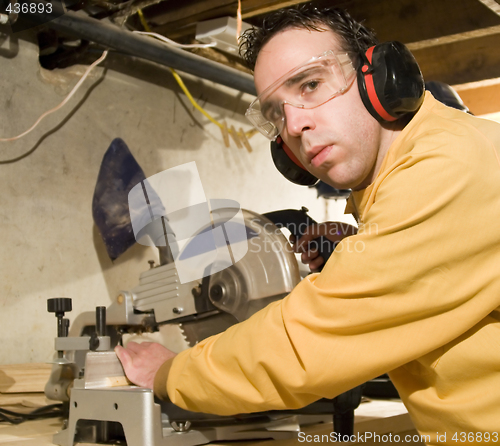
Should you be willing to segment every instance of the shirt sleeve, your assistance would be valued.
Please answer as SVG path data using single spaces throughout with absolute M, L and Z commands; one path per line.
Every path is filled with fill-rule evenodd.
M 463 159 L 459 148 L 450 155 L 447 141 L 439 144 L 403 156 L 379 176 L 373 186 L 371 203 L 362 213 L 363 222 L 359 233 L 342 241 L 320 274 L 309 275 L 285 298 L 271 304 L 248 319 L 178 355 L 171 364 L 166 385 L 171 402 L 186 409 L 223 415 L 260 411 L 299 408 L 323 397 L 331 398 L 383 373 L 388 372 L 445 345 L 476 324 L 499 305 L 500 292 L 497 249 L 500 229 L 480 230 L 485 218 L 500 218 L 498 163 L 492 151 L 478 174 L 474 160 Z M 472 151 L 477 141 L 462 141 L 463 147 Z M 483 204 L 495 199 L 495 206 Z M 465 208 L 472 214 L 464 218 Z

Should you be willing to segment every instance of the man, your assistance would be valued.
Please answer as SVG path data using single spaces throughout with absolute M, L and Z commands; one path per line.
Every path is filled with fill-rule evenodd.
M 359 93 L 357 72 L 361 55 L 376 42 L 372 34 L 341 11 L 334 9 L 317 10 L 309 4 L 272 15 L 260 30 L 251 32 L 245 43 L 247 59 L 253 63 L 258 100 L 249 111 L 260 130 L 273 139 L 278 134 L 309 172 L 336 188 L 354 190 L 347 206 L 359 221 L 359 232 L 340 243 L 320 274 L 309 275 L 286 297 L 219 335 L 207 339 L 176 357 L 156 343 L 116 350 L 131 381 L 154 388 L 157 394 L 188 410 L 226 414 L 302 407 L 322 397 L 331 398 L 388 371 L 421 435 L 430 435 L 434 444 L 445 435 L 450 444 L 486 438 L 499 440 L 500 400 L 500 262 L 500 165 L 500 125 L 446 107 L 427 93 L 419 109 L 393 122 L 378 122 L 367 109 Z M 304 253 L 312 268 L 320 263 L 313 253 Z M 326 100 L 320 104 L 312 95 L 320 92 Z M 326 80 L 324 66 L 337 76 Z M 343 249 L 347 241 L 361 249 Z

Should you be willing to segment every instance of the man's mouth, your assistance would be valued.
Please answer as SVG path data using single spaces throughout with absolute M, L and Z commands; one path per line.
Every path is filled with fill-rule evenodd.
M 333 145 L 314 147 L 310 150 L 308 154 L 309 162 L 311 166 L 317 168 L 321 166 L 325 161 L 333 148 Z

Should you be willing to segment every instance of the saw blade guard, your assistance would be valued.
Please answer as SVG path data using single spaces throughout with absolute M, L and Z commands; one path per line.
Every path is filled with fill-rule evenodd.
M 244 320 L 273 301 L 283 297 L 287 294 L 297 285 L 301 278 L 297 261 L 292 249 L 285 236 L 277 226 L 264 216 L 247 210 L 242 209 L 244 230 L 246 234 L 246 239 L 239 242 L 247 245 L 247 251 L 242 257 L 231 265 L 219 270 L 208 277 L 208 297 L 215 307 L 234 316 L 239 321 Z M 225 225 L 234 215 L 234 209 L 228 208 L 220 208 L 212 211 L 214 227 Z M 240 252 L 245 248 L 240 245 L 238 251 Z

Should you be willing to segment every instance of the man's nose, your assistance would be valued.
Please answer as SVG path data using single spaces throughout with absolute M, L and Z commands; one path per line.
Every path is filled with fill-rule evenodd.
M 314 120 L 312 118 L 312 114 L 313 114 L 311 110 L 293 106 L 293 105 L 284 103 L 283 108 L 284 106 L 285 121 L 285 125 L 287 132 L 290 136 L 301 136 L 304 131 L 311 130 L 315 128 Z

